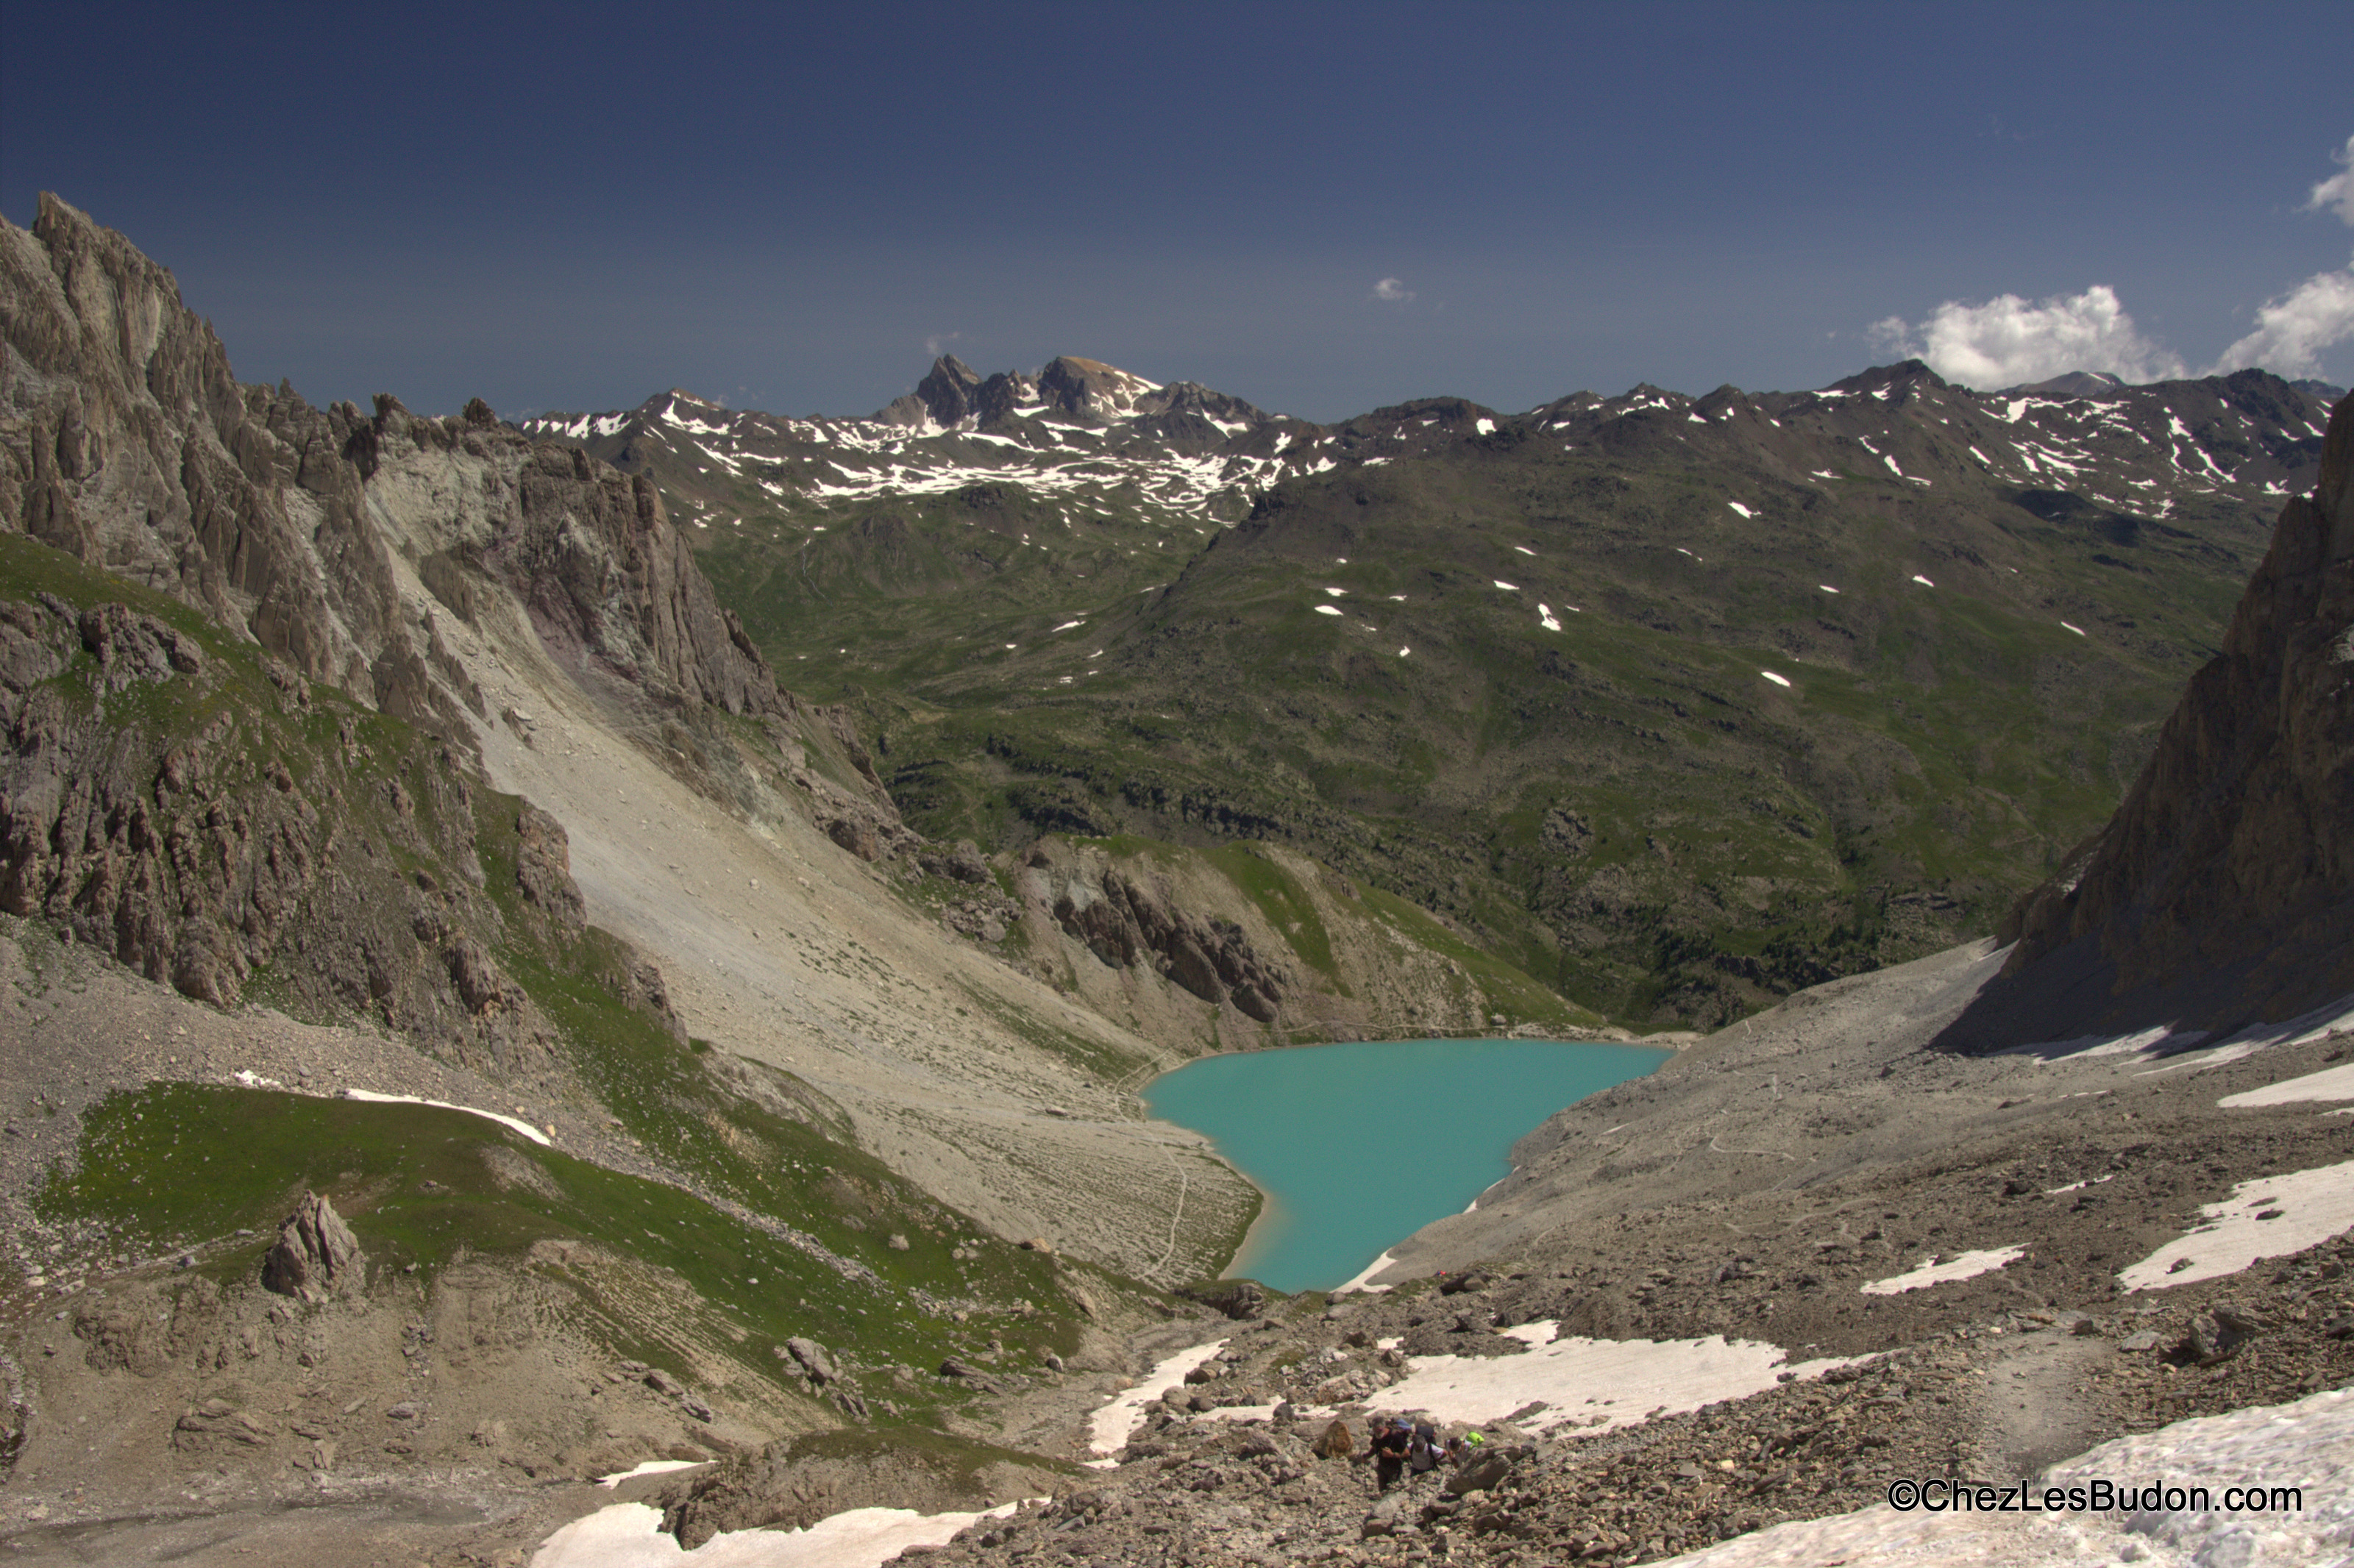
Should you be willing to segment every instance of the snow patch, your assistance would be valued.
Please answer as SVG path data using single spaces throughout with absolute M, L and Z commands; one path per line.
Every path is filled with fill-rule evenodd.
M 1352 1292 L 1384 1293 L 1392 1288 L 1387 1286 L 1375 1286 L 1368 1283 L 1372 1277 L 1384 1269 L 1395 1261 L 1390 1251 L 1385 1250 L 1357 1275 L 1331 1292 L 1331 1296 L 1337 1297 Z
M 2058 623 L 2064 629 L 2069 630 L 2081 637 L 2087 636 L 2084 630 L 2071 623 L 2063 620 Z
M 1518 586 L 1500 579 L 1493 579 L 1493 584 L 1496 588 L 1508 591 L 1519 591 Z
M 1493 433 L 1497 427 L 1491 419 L 1482 418 L 1475 420 L 1474 428 L 1477 434 L 1485 435 Z
M 1737 502 L 1727 502 L 1729 507 L 1745 519 L 1754 517 L 1755 514 L 1750 508 Z
M 2016 1245 L 1995 1250 L 1967 1251 L 1946 1260 L 1932 1259 L 1902 1275 L 1868 1282 L 1860 1287 L 1862 1294 L 1889 1296 L 1929 1287 L 1938 1284 L 1972 1277 L 1999 1269 L 2025 1255 L 2025 1247 Z
M 1186 1373 L 1207 1362 L 1230 1341 L 1224 1339 L 1182 1350 L 1156 1363 L 1143 1380 L 1119 1393 L 1088 1418 L 1089 1450 L 1097 1457 L 1118 1453 L 1143 1419 L 1146 1406 L 1159 1400 L 1169 1390 L 1182 1385 Z
M 1830 585 L 1819 585 L 1820 591 L 1839 596 L 1842 590 Z
M 1665 1561 L 1657 1568 L 1794 1568 L 1835 1563 L 1905 1564 L 1913 1568 L 2071 1568 L 2082 1564 L 2133 1563 L 2143 1568 L 2218 1568 L 2226 1563 L 2305 1568 L 2346 1562 L 2354 1531 L 2354 1392 L 2334 1389 L 2292 1404 L 2190 1419 L 2113 1441 L 2044 1471 L 2045 1485 L 2081 1486 L 2105 1479 L 2119 1486 L 2205 1487 L 2216 1503 L 2224 1485 L 2301 1487 L 2302 1510 L 2278 1514 L 2233 1514 L 2184 1510 L 2043 1514 L 1969 1511 L 1898 1512 L 1886 1505 L 1778 1526 Z
M 1925 577 L 1915 573 L 1909 580 L 1925 587 L 1935 588 L 1935 584 Z
M 1773 671 L 1762 670 L 1758 673 L 1765 679 L 1785 688 L 1790 688 L 1793 684 L 1787 678 Z
M 1328 616 L 1340 617 L 1343 612 L 1337 608 L 1330 605 L 1318 605 L 1313 608 L 1317 613 Z
M 2237 1273 L 2263 1258 L 2291 1255 L 2354 1227 L 2354 1160 L 2333 1165 L 2236 1183 L 2228 1198 L 2202 1206 L 2203 1224 L 2116 1276 L 2129 1291 L 2188 1284 Z
M 671 1473 L 677 1470 L 695 1467 L 712 1461 L 689 1461 L 666 1459 L 643 1461 L 628 1470 L 597 1478 L 594 1484 L 605 1489 L 615 1489 L 624 1481 L 645 1475 Z
M 853 1510 L 823 1518 L 804 1530 L 755 1530 L 718 1533 L 694 1552 L 683 1552 L 674 1537 L 661 1532 L 662 1510 L 639 1502 L 611 1505 L 567 1525 L 545 1540 L 531 1561 L 531 1568 L 877 1568 L 912 1547 L 941 1545 L 980 1519 L 1009 1516 L 1018 1504 L 983 1512 L 949 1512 L 927 1516 L 909 1510 L 871 1508 Z
M 2327 1102 L 2354 1100 L 2354 1064 L 2346 1064 L 2219 1099 L 2219 1106 L 2227 1108 L 2248 1108 L 2304 1102 Z
M 469 1106 L 405 1095 L 387 1095 L 347 1087 L 340 1091 L 341 1097 L 368 1103 L 407 1103 L 455 1110 L 497 1122 L 543 1146 L 552 1146 L 550 1138 L 538 1128 L 517 1118 Z
M 1848 1363 L 1832 1358 L 1791 1365 L 1780 1347 L 1763 1342 L 1710 1338 L 1670 1341 L 1554 1339 L 1557 1322 L 1545 1320 L 1500 1330 L 1532 1346 L 1529 1353 L 1499 1357 L 1419 1356 L 1409 1358 L 1407 1375 L 1367 1402 L 1371 1410 L 1426 1410 L 1440 1423 L 1487 1423 L 1541 1400 L 1550 1406 L 1521 1422 L 1538 1432 L 1563 1427 L 1612 1428 L 1640 1424 L 1654 1414 L 1681 1412 L 1773 1387 L 1786 1372 L 1804 1379 Z

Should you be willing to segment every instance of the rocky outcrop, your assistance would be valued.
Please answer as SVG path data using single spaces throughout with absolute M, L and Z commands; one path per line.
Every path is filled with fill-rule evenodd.
M 686 757 L 686 726 L 724 731 L 713 709 L 784 726 L 804 717 L 703 577 L 649 482 L 504 426 L 479 398 L 457 417 L 422 418 L 388 396 L 318 409 L 291 391 L 238 385 L 217 337 L 183 304 L 170 273 L 69 206 L 45 196 L 32 230 L 0 223 L 0 535 L 24 534 L 97 571 L 76 573 L 27 554 L 14 582 L 57 581 L 65 598 L 15 588 L 0 602 L 0 909 L 49 919 L 152 979 L 225 1007 L 267 966 L 283 1000 L 334 1012 L 361 1010 L 470 1065 L 502 1074 L 546 1068 L 556 1034 L 497 957 L 504 941 L 565 944 L 580 936 L 586 911 L 568 874 L 562 828 L 533 809 L 493 827 L 477 810 L 474 756 L 490 705 L 442 632 L 499 616 L 508 635 L 527 631 L 670 761 Z M 631 958 L 610 978 L 613 991 L 675 1027 L 659 975 Z M 484 851 L 514 856 L 516 902 L 485 885 Z M 205 619 L 167 614 L 175 599 Z M 411 727 L 377 726 L 369 709 Z
M 1273 1022 L 1291 982 L 1288 971 L 1262 959 L 1241 927 L 1231 920 L 1196 916 L 1177 906 L 1170 891 L 1049 838 L 1034 845 L 1023 860 L 1026 870 L 1038 874 L 1034 887 L 1057 924 L 1109 967 L 1150 967 L 1194 996 L 1214 1006 L 1228 1001 L 1246 1016 L 1263 1023 Z
M 0 524 L 181 599 L 249 635 L 306 675 L 366 693 L 378 656 L 407 652 L 387 555 L 365 524 L 358 471 L 345 455 L 354 434 L 287 394 L 238 385 L 217 336 L 182 302 L 174 278 L 119 235 L 46 194 L 30 231 L 0 223 Z
M 364 1012 L 463 1064 L 507 1075 L 547 1066 L 556 1033 L 493 954 L 511 938 L 562 942 L 578 935 L 583 913 L 557 823 L 526 806 L 512 825 L 519 920 L 506 917 L 483 870 L 483 836 L 499 837 L 507 824 L 482 817 L 466 757 L 429 736 L 371 726 L 366 711 L 245 650 L 208 651 L 204 638 L 150 611 L 104 599 L 81 609 L 50 594 L 0 600 L 0 910 L 46 920 L 150 979 L 220 1007 L 239 1002 L 257 970 L 271 970 L 276 1000 L 321 1012 Z M 105 589 L 93 573 L 79 586 Z
M 708 703 L 734 714 L 758 716 L 786 712 L 772 673 L 732 611 L 722 610 L 683 536 L 670 524 L 650 480 L 625 475 L 574 449 L 528 443 L 511 431 L 481 438 L 495 473 L 512 484 L 512 513 L 497 520 L 479 550 L 483 566 L 526 606 L 543 643 L 578 675 L 600 677 L 609 694 L 630 703 L 648 694 L 690 707 Z
M 263 1261 L 262 1284 L 269 1289 L 315 1305 L 364 1288 L 366 1257 L 351 1231 L 326 1198 L 307 1191 L 294 1211 L 282 1222 L 280 1235 Z
M 2220 654 L 2195 675 L 2125 802 L 2101 832 L 2072 854 L 2062 874 L 2022 899 L 2003 935 L 2017 943 L 1999 982 L 1947 1033 L 1947 1043 L 1967 1048 L 2160 1022 L 2214 1029 L 2292 1016 L 2354 989 L 2354 407 L 2340 402 L 2330 422 L 2317 489 L 2285 506 L 2268 553 L 2239 604 Z
M 472 620 L 476 580 L 487 575 L 514 593 L 557 659 L 617 699 L 760 715 L 784 711 L 772 673 L 732 614 L 722 609 L 649 482 L 503 426 L 478 398 L 461 416 L 422 418 L 382 394 L 369 414 L 346 402 L 318 410 L 292 391 L 238 385 L 218 338 L 184 305 L 173 279 L 120 235 L 46 195 L 31 231 L 0 224 L 0 528 L 23 531 L 80 559 L 172 595 L 245 633 L 307 677 L 334 683 L 377 709 L 464 739 L 483 703 L 430 627 L 411 624 L 403 608 L 396 554 L 454 616 Z
M 576 935 L 585 927 L 585 902 L 570 874 L 567 836 L 560 822 L 540 809 L 525 803 L 517 821 L 517 887 L 524 899 L 545 913 L 558 935 L 567 938 Z
M 921 427 L 928 421 L 943 429 L 953 429 L 975 416 L 981 377 L 954 355 L 940 355 L 912 394 L 899 397 L 875 415 L 878 420 L 912 427 Z

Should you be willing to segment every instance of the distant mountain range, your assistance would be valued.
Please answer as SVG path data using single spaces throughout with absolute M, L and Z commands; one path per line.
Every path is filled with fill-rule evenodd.
M 1434 397 L 1318 425 L 1189 383 L 1161 385 L 1093 360 L 1062 357 L 1034 374 L 981 375 L 951 357 L 871 418 L 785 418 L 667 391 L 626 412 L 542 416 L 524 427 L 650 479 L 751 637 L 801 686 L 854 703 L 875 735 L 892 793 L 927 833 L 1009 850 L 1044 832 L 1206 846 L 1233 836 L 1271 839 L 1424 905 L 1586 1007 L 1631 1021 L 1716 1022 L 1797 987 L 1981 933 L 2116 805 L 2184 677 L 2212 649 L 2283 499 L 2315 482 L 2327 404 L 2264 372 L 2132 387 L 2088 375 L 1991 395 L 1950 386 L 1916 360 L 1870 370 L 1815 392 L 1577 393 L 1517 414 Z
M 1543 427 L 1568 440 L 1645 412 L 1681 413 L 1688 422 L 1727 421 L 1738 407 L 1770 419 L 1864 394 L 1887 402 L 1897 384 L 1928 386 L 1978 418 L 1973 438 L 1923 455 L 1925 482 L 1943 464 L 1970 462 L 1999 477 L 2105 485 L 2118 506 L 2155 506 L 2161 519 L 2177 493 L 2280 498 L 2314 461 L 2327 408 L 2343 391 L 2321 382 L 2285 383 L 2265 373 L 2131 387 L 2108 375 L 2077 372 L 1991 395 L 1949 386 L 1916 360 L 1850 378 L 1818 392 L 1747 395 L 1727 387 L 1697 400 L 1645 385 L 1612 399 L 1584 392 L 1512 417 L 1458 399 L 1432 399 L 1327 427 L 1260 409 L 1244 399 L 1185 381 L 1163 386 L 1092 359 L 1058 356 L 1034 375 L 1007 371 L 982 377 L 953 356 L 940 356 L 915 390 L 866 418 L 790 418 L 733 408 L 675 387 L 623 412 L 544 414 L 523 422 L 526 434 L 578 443 L 620 467 L 654 476 L 676 510 L 704 527 L 737 525 L 744 510 L 943 493 L 973 483 L 1005 482 L 1064 500 L 1066 511 L 1131 504 L 1169 519 L 1233 521 L 1252 496 L 1283 479 L 1414 456 L 1458 437 Z M 2173 457 L 2144 473 L 2143 445 Z M 1868 446 L 1875 426 L 1850 420 Z

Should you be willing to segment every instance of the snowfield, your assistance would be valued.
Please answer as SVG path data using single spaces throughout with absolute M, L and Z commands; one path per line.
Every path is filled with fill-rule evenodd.
M 1418 1356 L 1408 1359 L 1408 1376 L 1373 1395 L 1367 1405 L 1376 1411 L 1426 1411 L 1441 1423 L 1490 1424 L 1536 1404 L 1544 1407 L 1520 1418 L 1520 1424 L 1535 1432 L 1567 1427 L 1615 1427 L 1638 1425 L 1651 1414 L 1686 1411 L 1771 1388 L 1787 1374 L 1805 1379 L 1850 1362 L 1834 1358 L 1791 1364 L 1781 1348 L 1766 1342 L 1711 1338 L 1670 1341 L 1555 1339 L 1557 1321 L 1543 1320 L 1499 1330 L 1532 1346 L 1527 1354 L 1498 1357 Z
M 1167 1390 L 1182 1385 L 1186 1373 L 1208 1361 L 1230 1341 L 1225 1338 L 1181 1351 L 1157 1363 L 1145 1379 L 1117 1395 L 1089 1418 L 1089 1449 L 1097 1456 L 1112 1455 L 1121 1448 L 1144 1417 L 1147 1405 L 1158 1401 Z

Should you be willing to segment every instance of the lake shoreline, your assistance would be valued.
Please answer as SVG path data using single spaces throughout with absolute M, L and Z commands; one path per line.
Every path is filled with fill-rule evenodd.
M 1195 1058 L 1157 1075 L 1135 1092 L 1153 1118 L 1207 1139 L 1210 1152 L 1260 1195 L 1259 1210 L 1216 1277 L 1250 1279 L 1288 1295 L 1329 1291 L 1363 1277 L 1365 1266 L 1387 1251 L 1394 1251 L 1426 1225 L 1452 1216 L 1512 1173 L 1511 1148 L 1556 1113 L 1627 1078 L 1647 1075 L 1677 1054 L 1680 1044 L 1651 1045 L 1642 1041 L 1590 1037 L 1576 1039 L 1501 1034 L 1490 1036 L 1424 1036 L 1391 1041 L 1320 1042 L 1247 1052 L 1224 1052 Z M 1264 1062 L 1275 1056 L 1297 1060 L 1303 1053 L 1331 1051 L 1363 1052 L 1367 1048 L 1443 1045 L 1473 1048 L 1563 1046 L 1609 1052 L 1638 1052 L 1653 1059 L 1636 1070 L 1580 1087 L 1504 1138 L 1500 1150 L 1488 1144 L 1471 1169 L 1484 1173 L 1490 1159 L 1503 1168 L 1444 1213 L 1415 1218 L 1385 1237 L 1331 1285 L 1287 1285 L 1261 1277 L 1266 1273 L 1281 1273 L 1299 1265 L 1272 1255 L 1293 1237 L 1270 1234 L 1277 1227 L 1303 1226 L 1331 1228 L 1331 1221 L 1317 1219 L 1312 1205 L 1286 1198 L 1267 1169 L 1283 1161 L 1271 1159 L 1263 1140 L 1242 1136 L 1241 1141 L 1262 1143 L 1257 1150 L 1233 1149 L 1237 1135 L 1194 1125 L 1151 1100 L 1151 1089 L 1183 1073 L 1212 1063 Z M 1403 1146 L 1415 1151 L 1401 1170 L 1401 1179 L 1409 1181 L 1428 1157 L 1441 1171 L 1455 1169 L 1460 1154 L 1429 1155 L 1433 1134 L 1458 1129 L 1424 1123 L 1414 1126 Z M 1354 1144 L 1378 1148 L 1397 1144 L 1396 1137 L 1351 1128 L 1340 1136 L 1352 1148 L 1341 1157 L 1352 1171 L 1359 1167 Z M 1295 1145 L 1307 1130 L 1288 1128 L 1281 1143 Z M 1310 1119 L 1318 1097 L 1310 1094 L 1299 1108 Z M 1328 1092 L 1340 1087 L 1363 1089 L 1362 1081 L 1322 1086 Z M 1466 1135 L 1478 1139 L 1483 1129 L 1470 1128 Z M 1494 1055 L 1493 1049 L 1463 1054 Z M 1201 1119 L 1199 1107 L 1189 1112 Z M 1493 1117 L 1493 1106 L 1482 1106 Z M 1330 1200 L 1328 1190 L 1319 1196 Z

